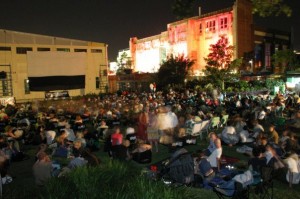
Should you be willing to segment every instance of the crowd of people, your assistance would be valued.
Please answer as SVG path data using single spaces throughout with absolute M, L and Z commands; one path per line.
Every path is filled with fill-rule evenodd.
M 219 135 L 214 129 L 210 129 L 208 147 L 200 152 L 195 161 L 195 172 L 209 178 L 221 169 L 222 144 L 231 147 L 239 145 L 236 151 L 249 154 L 249 166 L 254 170 L 258 171 L 261 165 L 268 165 L 278 168 L 286 166 L 288 170 L 287 179 L 289 183 L 299 183 L 299 141 L 300 123 L 299 96 L 295 94 L 283 95 L 279 93 L 273 98 L 267 93 L 254 95 L 248 94 L 229 94 L 221 93 L 215 90 L 211 93 L 188 90 L 178 92 L 171 89 L 165 93 L 156 91 L 140 93 L 127 92 L 77 100 L 47 101 L 36 101 L 31 103 L 3 106 L 0 115 L 0 129 L 3 133 L 0 137 L 0 158 L 1 176 L 7 176 L 9 168 L 13 161 L 23 160 L 22 148 L 24 144 L 35 145 L 37 149 L 36 160 L 33 166 L 33 172 L 36 184 L 42 186 L 52 176 L 64 176 L 73 169 L 82 166 L 98 166 L 101 161 L 93 152 L 102 149 L 112 158 L 126 161 L 133 160 L 139 163 L 151 163 L 153 153 L 159 153 L 159 143 L 168 146 L 171 151 L 189 144 L 196 144 L 196 140 L 192 134 L 195 124 L 210 120 L 215 117 L 222 117 L 228 114 L 228 120 L 223 125 Z M 68 158 L 69 164 L 61 169 L 60 164 L 54 161 L 55 157 Z M 280 119 L 286 119 L 284 127 L 279 123 Z M 103 147 L 99 145 L 103 139 Z

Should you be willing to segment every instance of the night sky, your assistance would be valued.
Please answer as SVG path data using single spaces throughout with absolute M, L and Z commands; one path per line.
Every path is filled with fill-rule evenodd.
M 0 29 L 4 29 L 62 37 L 101 42 L 109 44 L 109 58 L 111 62 L 116 58 L 118 50 L 128 48 L 128 42 L 130 37 L 136 36 L 139 38 L 155 35 L 166 30 L 167 24 L 176 20 L 172 13 L 171 8 L 173 0 L 0 0 Z M 290 31 L 293 25 L 295 38 L 295 48 L 300 50 L 300 28 L 299 24 L 300 16 L 300 0 L 285 0 L 293 8 L 293 13 L 292 17 L 288 18 L 284 16 L 273 18 L 265 18 L 255 17 L 255 23 L 267 27 Z M 205 13 L 232 6 L 232 0 L 198 0 L 198 5 L 202 7 L 202 13 Z M 199 10 L 195 8 L 195 16 Z

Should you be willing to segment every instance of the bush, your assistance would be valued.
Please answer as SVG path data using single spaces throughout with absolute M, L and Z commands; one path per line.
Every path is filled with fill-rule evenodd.
M 89 167 L 85 167 L 77 168 L 64 178 L 54 178 L 49 181 L 46 186 L 46 192 L 41 198 L 57 199 L 62 198 L 79 198 L 86 199 L 98 198 L 113 199 L 117 198 L 120 199 L 145 198 L 149 199 L 164 198 L 172 198 L 176 199 L 185 198 L 197 198 L 194 194 L 185 188 L 176 188 L 176 189 L 167 186 L 161 182 L 152 181 L 143 176 L 140 175 L 141 171 L 134 166 L 123 163 L 117 161 L 113 161 L 103 166 L 93 168 Z

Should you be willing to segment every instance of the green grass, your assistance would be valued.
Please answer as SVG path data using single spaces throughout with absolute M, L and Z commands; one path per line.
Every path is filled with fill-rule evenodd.
M 132 161 L 125 164 L 110 160 L 106 154 L 101 150 L 95 154 L 103 161 L 100 167 L 92 168 L 91 169 L 83 168 L 75 170 L 68 178 L 56 179 L 52 179 L 46 188 L 35 187 L 32 171 L 32 167 L 34 160 L 35 147 L 30 146 L 26 146 L 24 151 L 32 157 L 28 160 L 12 163 L 10 173 L 16 176 L 12 183 L 3 186 L 3 198 L 15 199 L 22 198 L 46 198 L 44 199 L 75 198 L 81 199 L 90 198 L 115 198 L 126 199 L 143 198 L 147 199 L 166 198 L 204 198 L 213 199 L 218 197 L 211 191 L 203 189 L 186 187 L 176 188 L 169 187 L 160 182 L 150 181 L 140 176 L 141 170 L 145 165 L 138 164 Z M 292 189 L 288 188 L 288 184 L 285 180 L 285 173 L 281 173 L 276 179 L 274 185 L 274 198 L 283 199 L 300 199 L 300 185 L 294 185 Z M 244 165 L 247 163 L 248 157 L 242 154 L 236 153 L 236 147 L 231 147 L 223 146 L 223 154 L 234 157 L 236 157 L 240 160 L 238 164 Z M 153 153 L 153 158 L 152 163 L 166 159 L 170 155 L 169 150 L 166 146 L 159 145 L 159 153 Z M 187 146 L 186 149 L 191 152 L 201 149 L 205 149 L 209 145 L 207 141 L 203 140 L 194 145 Z M 252 193 L 250 198 L 258 198 Z M 66 160 L 61 163 L 66 164 Z

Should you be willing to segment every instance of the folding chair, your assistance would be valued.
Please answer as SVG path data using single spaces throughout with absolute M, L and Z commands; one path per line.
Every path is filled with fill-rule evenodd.
M 210 120 L 205 120 L 201 122 L 201 128 L 199 132 L 200 137 L 201 141 L 203 139 L 203 135 L 202 134 L 206 132 L 206 135 L 208 135 L 210 123 Z
M 255 184 L 255 190 L 256 194 L 258 194 L 260 199 L 265 199 L 265 198 L 269 199 L 273 199 L 274 192 L 273 187 L 273 178 L 274 168 L 272 167 L 266 166 L 262 166 L 264 167 L 261 167 L 260 175 L 261 179 L 261 183 L 260 181 L 256 186 Z
M 201 128 L 202 124 L 202 122 L 198 122 L 200 123 L 195 123 L 193 127 L 191 135 L 194 136 L 198 136 L 200 133 Z
M 221 127 L 226 126 L 228 121 L 229 115 L 223 115 L 221 119 L 220 125 Z
M 248 186 L 244 187 L 243 186 L 242 184 L 238 182 L 234 182 L 234 188 L 221 188 L 217 186 L 213 187 L 213 191 L 215 192 L 219 199 L 229 198 L 238 199 L 249 199 L 249 190 Z
M 217 128 L 218 130 L 220 122 L 220 117 L 213 117 L 211 120 L 210 125 L 210 129 L 212 129 Z

